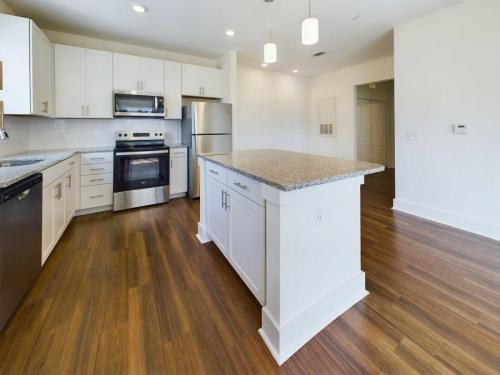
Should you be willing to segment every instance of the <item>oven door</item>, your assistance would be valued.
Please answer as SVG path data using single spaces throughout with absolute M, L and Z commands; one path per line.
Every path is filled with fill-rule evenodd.
M 114 182 L 113 189 L 115 193 L 119 192 L 143 189 L 154 187 L 165 186 L 169 186 L 169 149 L 164 150 L 144 151 L 123 151 L 115 150 L 114 165 Z

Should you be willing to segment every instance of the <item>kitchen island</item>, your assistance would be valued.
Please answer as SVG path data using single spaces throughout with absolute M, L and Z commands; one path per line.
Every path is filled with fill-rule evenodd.
M 251 150 L 219 154 L 200 155 L 198 161 L 200 168 L 200 219 L 197 236 L 202 244 L 213 240 L 262 306 L 262 326 L 259 332 L 277 362 L 281 364 L 332 321 L 367 295 L 364 273 L 361 269 L 360 232 L 360 186 L 364 181 L 364 175 L 384 171 L 383 165 L 277 150 Z

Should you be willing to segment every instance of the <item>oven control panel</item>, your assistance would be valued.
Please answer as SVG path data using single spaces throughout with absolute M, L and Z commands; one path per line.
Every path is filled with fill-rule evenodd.
M 142 132 L 119 130 L 121 131 L 116 131 L 115 136 L 116 141 L 132 141 L 153 140 L 164 140 L 164 130 L 140 131 Z

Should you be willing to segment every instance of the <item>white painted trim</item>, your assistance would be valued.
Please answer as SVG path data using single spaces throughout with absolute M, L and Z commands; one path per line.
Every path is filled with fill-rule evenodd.
M 262 310 L 262 327 L 259 332 L 264 342 L 279 365 L 281 365 L 297 351 L 322 330 L 338 317 L 369 294 L 365 289 L 365 276 L 364 271 L 360 273 L 340 285 L 318 300 L 291 320 L 290 320 L 280 327 L 265 307 Z M 287 342 L 293 342 L 285 347 L 280 347 Z M 281 342 L 278 337 L 282 337 Z
M 114 208 L 113 207 L 112 205 L 106 205 L 108 206 L 104 206 L 86 209 L 77 210 L 74 216 L 80 216 L 97 213 L 99 212 L 110 211 Z
M 500 241 L 500 226 L 498 226 L 471 218 L 458 215 L 450 212 L 411 202 L 400 198 L 393 199 L 393 210 L 402 212 L 446 225 Z
M 204 244 L 209 242 L 212 241 L 210 237 L 208 236 L 207 231 L 205 227 L 202 223 L 199 222 L 198 225 L 198 232 L 196 235 L 196 236 L 200 243 Z

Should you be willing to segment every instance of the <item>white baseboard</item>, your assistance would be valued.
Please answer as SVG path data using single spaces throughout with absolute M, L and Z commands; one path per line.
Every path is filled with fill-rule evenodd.
M 204 244 L 209 242 L 212 241 L 208 235 L 205 227 L 199 221 L 198 226 L 198 232 L 196 235 L 196 236 L 200 243 Z
M 397 198 L 393 200 L 393 210 L 399 211 L 446 225 L 500 241 L 500 226 L 496 226 L 492 224 L 466 217 L 457 215 L 453 213 L 418 204 Z
M 310 340 L 334 320 L 369 294 L 365 289 L 365 276 L 364 272 L 360 272 L 359 274 L 334 289 L 318 300 L 301 313 L 293 318 L 292 320 L 280 325 L 273 319 L 266 307 L 262 308 L 262 327 L 259 332 L 263 340 L 278 364 L 281 365 L 290 357 Z

